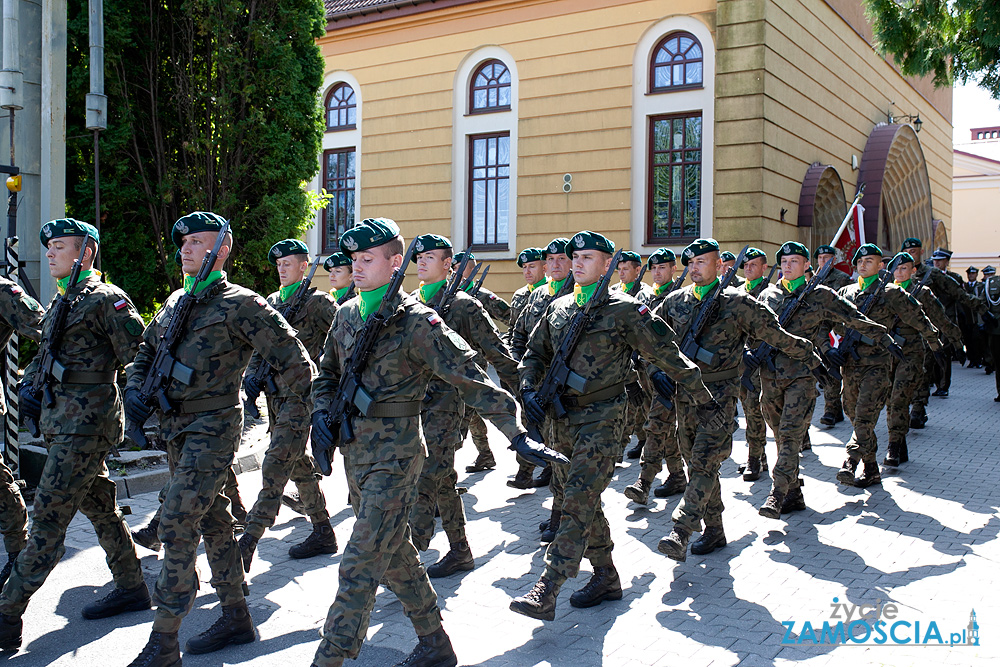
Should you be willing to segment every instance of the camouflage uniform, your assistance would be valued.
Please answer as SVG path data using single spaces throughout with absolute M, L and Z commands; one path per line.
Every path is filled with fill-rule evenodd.
M 474 445 L 479 453 L 492 455 L 489 447 L 487 427 L 482 417 L 472 409 L 465 410 L 465 416 L 461 425 L 462 438 L 463 442 L 467 433 L 471 432 Z M 506 324 L 511 321 L 512 311 L 512 306 L 484 286 L 481 286 L 476 298 L 495 322 L 502 322 Z
M 641 392 L 641 404 L 635 404 L 631 398 L 626 403 L 624 426 L 622 430 L 622 446 L 623 450 L 629 443 L 631 435 L 635 434 L 640 444 L 646 441 L 645 423 L 651 406 L 650 402 L 652 389 L 645 372 L 641 372 L 643 367 L 637 362 L 636 367 L 636 372 L 630 382 L 637 382 Z M 653 294 L 653 290 L 648 284 L 642 283 L 633 298 L 648 306 Z M 611 288 L 625 293 L 627 286 L 619 283 Z
M 842 419 L 844 413 L 842 401 L 842 380 L 838 380 L 829 375 L 824 375 L 820 382 L 825 404 L 824 415 L 830 415 Z M 821 285 L 831 289 L 836 292 L 842 288 L 855 282 L 852 277 L 839 269 L 833 268 Z M 833 426 L 833 422 L 823 422 Z M 804 438 L 808 439 L 808 429 Z
M 511 311 L 511 305 L 484 286 L 481 286 L 476 298 L 483 306 L 486 311 L 494 321 L 506 323 L 510 321 Z
M 848 459 L 853 462 L 862 461 L 869 465 L 876 465 L 877 441 L 874 430 L 878 418 L 890 395 L 891 387 L 889 376 L 891 361 L 891 354 L 883 346 L 860 343 L 856 351 L 861 359 L 848 358 L 843 366 L 844 408 L 854 427 L 854 432 L 847 446 Z M 933 347 L 937 350 L 937 331 L 924 315 L 918 302 L 892 283 L 885 286 L 884 292 L 867 314 L 868 318 L 889 327 L 897 316 L 905 326 L 913 327 L 923 338 L 933 340 Z M 858 283 L 844 287 L 838 292 L 840 296 L 857 305 L 873 291 L 879 280 L 875 280 L 863 291 Z
M 965 307 L 975 311 L 976 307 L 972 299 L 961 287 L 961 278 L 957 281 L 948 274 L 934 267 L 919 263 L 911 280 L 920 283 L 926 272 L 931 271 L 931 277 L 926 284 L 940 302 L 950 320 L 956 321 L 958 307 Z M 946 362 L 943 370 L 929 353 L 924 360 L 924 376 L 914 396 L 914 403 L 920 406 L 919 411 L 924 412 L 928 403 L 930 394 L 929 388 L 931 384 L 937 385 L 938 389 L 946 391 L 950 390 L 952 347 L 950 346 L 942 350 Z
M 458 391 L 442 378 L 430 378 L 421 410 L 421 424 L 428 454 L 417 487 L 418 496 L 413 506 L 409 521 L 413 545 L 420 551 L 427 550 L 435 531 L 435 513 L 439 510 L 443 527 L 451 545 L 465 541 L 465 516 L 463 502 L 456 489 L 455 453 L 462 443 L 462 414 L 475 414 L 471 408 L 466 410 Z M 494 364 L 504 388 L 514 389 L 517 385 L 517 369 L 495 327 L 480 304 L 467 294 L 459 291 L 454 296 L 444 317 L 445 323 L 478 353 L 474 360 L 483 367 L 488 363 Z M 440 304 L 444 292 L 443 286 L 426 305 L 431 309 Z M 418 298 L 419 289 L 412 296 Z
M 525 308 L 531 295 L 535 288 L 529 284 L 517 289 L 513 294 L 510 304 L 510 317 L 508 323 L 508 330 L 504 335 L 504 341 L 509 347 L 511 344 L 511 339 L 516 322 Z M 543 283 L 543 289 L 547 284 Z
M 275 394 L 266 393 L 271 440 L 261 466 L 263 485 L 259 495 L 248 516 L 246 534 L 259 539 L 273 524 L 280 507 L 282 493 L 289 478 L 294 482 L 301 498 L 305 513 L 313 524 L 323 523 L 329 519 L 325 498 L 319 484 L 320 473 L 306 447 L 309 436 L 309 407 L 305 397 L 289 388 L 280 377 L 276 376 L 274 380 L 278 388 Z M 337 308 L 336 301 L 325 291 L 312 288 L 304 296 L 305 302 L 290 325 L 314 362 L 318 363 L 325 340 Z M 267 296 L 268 303 L 277 310 L 282 304 L 279 291 Z M 261 358 L 255 354 L 247 372 L 248 376 L 255 373 Z
M 678 420 L 678 436 L 681 452 L 687 464 L 690 478 L 683 497 L 672 518 L 677 526 L 691 533 L 701 530 L 703 520 L 706 527 L 721 529 L 723 509 L 719 473 L 722 464 L 732 453 L 732 435 L 736 428 L 736 404 L 739 393 L 739 376 L 744 348 L 749 336 L 765 341 L 794 359 L 813 366 L 819 363 L 808 340 L 794 336 L 779 327 L 775 314 L 766 306 L 747 294 L 745 290 L 729 287 L 720 297 L 719 309 L 715 318 L 703 329 L 698 344 L 704 349 L 718 356 L 711 368 L 699 362 L 705 384 L 722 407 L 727 417 L 726 425 L 716 431 L 699 424 L 697 412 L 701 397 L 678 391 L 675 402 Z M 701 303 L 694 291 L 694 285 L 671 292 L 656 310 L 683 337 L 697 315 Z
M 117 588 L 134 589 L 143 585 L 142 571 L 126 524 L 116 501 L 116 486 L 110 479 L 105 457 L 123 438 L 123 404 L 115 382 L 116 369 L 131 362 L 140 341 L 144 322 L 123 290 L 102 282 L 95 271 L 68 289 L 73 302 L 68 315 L 57 358 L 68 368 L 62 382 L 51 380 L 50 386 L 56 405 L 47 408 L 43 399 L 39 426 L 49 452 L 35 495 L 30 535 L 0 596 L 0 612 L 7 616 L 21 616 L 30 598 L 63 556 L 66 529 L 79 509 L 93 524 Z M 25 371 L 24 383 L 31 383 L 39 367 L 37 355 Z M 43 333 L 51 322 L 47 316 L 42 321 Z
M 570 458 L 569 465 L 553 464 L 553 478 L 563 490 L 562 517 L 555 538 L 546 551 L 544 578 L 558 585 L 577 575 L 582 558 L 586 556 L 596 568 L 610 565 L 613 546 L 609 525 L 602 511 L 600 496 L 610 483 L 619 454 L 618 434 L 624 414 L 624 385 L 633 373 L 632 353 L 637 350 L 648 362 L 661 367 L 700 402 L 709 402 L 711 398 L 695 365 L 679 353 L 673 332 L 660 318 L 650 316 L 648 307 L 617 290 L 609 291 L 609 301 L 599 308 L 569 360 L 570 367 L 587 381 L 587 394 L 566 394 L 563 399 L 570 414 L 564 419 L 551 419 L 553 439 L 549 446 Z M 522 392 L 536 388 L 543 378 L 567 326 L 580 309 L 573 294 L 551 302 L 530 338 L 528 348 L 519 366 Z
M 749 451 L 748 455 L 750 459 L 760 459 L 765 455 L 766 433 L 767 426 L 761 404 L 761 380 L 759 370 L 752 372 L 750 379 L 753 386 L 753 390 L 748 390 L 741 383 L 739 397 L 742 404 L 746 420 L 746 440 Z M 748 295 L 758 299 L 767 286 L 766 279 L 762 278 L 753 289 L 749 288 L 750 282 L 746 281 L 741 287 Z
M 16 331 L 20 337 L 28 338 L 37 342 L 41 336 L 41 324 L 44 310 L 39 303 L 25 293 L 16 283 L 0 277 L 0 349 L 5 349 L 12 333 Z M 0 529 L 3 535 L 5 550 L 10 556 L 16 554 L 24 548 L 27 538 L 27 515 L 25 502 L 11 471 L 0 458 Z M 4 392 L 0 390 L 0 418 L 3 412 Z
M 514 417 L 516 406 L 512 396 L 494 386 L 475 362 L 475 352 L 431 310 L 408 295 L 399 295 L 391 302 L 394 311 L 360 380 L 378 406 L 389 403 L 414 409 L 408 417 L 357 417 L 352 420 L 356 441 L 341 446 L 352 506 L 357 518 L 341 561 L 337 594 L 322 630 L 322 640 L 313 661 L 319 667 L 357 657 L 368 628 L 377 588 L 383 580 L 399 599 L 418 636 L 428 636 L 442 629 L 436 595 L 411 541 L 407 519 L 417 498 L 418 480 L 427 454 L 418 414 L 432 374 L 456 388 L 466 403 L 487 417 L 511 440 L 522 432 Z M 342 370 L 364 325 L 356 297 L 339 309 L 325 345 L 319 376 L 313 384 L 314 412 L 328 410 Z
M 157 607 L 153 623 L 153 632 L 175 633 L 194 602 L 199 586 L 195 564 L 198 545 L 203 536 L 214 586 L 224 608 L 245 604 L 243 590 L 243 567 L 234 534 L 228 499 L 222 492 L 242 435 L 243 411 L 240 396 L 241 379 L 255 349 L 275 370 L 283 385 L 302 398 L 307 394 L 313 370 L 308 354 L 287 323 L 259 294 L 228 282 L 224 274 L 200 291 L 175 352 L 178 361 L 194 369 L 192 384 L 171 383 L 167 395 L 179 411 L 161 416 L 161 427 L 172 475 L 164 492 L 158 535 L 164 547 L 164 558 L 153 596 Z M 127 390 L 139 390 L 148 372 L 158 343 L 182 291 L 173 293 L 145 330 L 141 346 L 128 373 Z

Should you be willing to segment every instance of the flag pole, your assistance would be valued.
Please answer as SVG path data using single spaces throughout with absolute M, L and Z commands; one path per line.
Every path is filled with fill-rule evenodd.
M 837 242 L 843 233 L 852 217 L 854 211 L 859 204 L 863 196 L 865 188 L 865 184 L 861 183 L 854 199 L 844 219 L 829 245 L 835 246 Z

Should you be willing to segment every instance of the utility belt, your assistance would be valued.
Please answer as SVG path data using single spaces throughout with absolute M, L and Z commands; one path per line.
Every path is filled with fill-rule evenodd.
M 200 399 L 179 402 L 179 412 L 182 414 L 190 414 L 215 411 L 232 407 L 239 405 L 241 401 L 239 391 L 231 394 Z
M 363 413 L 363 416 L 367 418 L 390 418 L 413 417 L 421 414 L 422 401 L 390 402 L 383 402 L 371 403 Z
M 738 366 L 729 369 L 713 372 L 702 372 L 702 379 L 703 383 L 720 382 L 737 378 L 740 374 Z
M 583 407 L 601 401 L 610 399 L 622 395 L 625 390 L 625 382 L 618 383 L 591 393 L 575 396 L 561 395 L 561 401 L 564 407 L 571 407 L 576 408 Z
M 58 382 L 65 384 L 85 384 L 89 385 L 110 384 L 114 384 L 117 380 L 117 371 L 79 371 L 67 370 L 60 364 L 53 364 L 52 373 L 52 377 Z

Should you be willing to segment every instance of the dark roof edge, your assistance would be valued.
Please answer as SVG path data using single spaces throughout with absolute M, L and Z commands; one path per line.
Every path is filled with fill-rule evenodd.
M 364 24 L 387 19 L 412 15 L 429 11 L 480 2 L 484 0 L 395 0 L 391 2 L 380 5 L 355 9 L 327 15 L 327 33 L 340 28 Z

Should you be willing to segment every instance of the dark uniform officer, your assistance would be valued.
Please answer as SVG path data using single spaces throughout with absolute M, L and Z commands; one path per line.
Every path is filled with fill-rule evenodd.
M 982 311 L 974 314 L 965 344 L 969 359 L 969 368 L 983 368 L 986 355 L 986 338 L 983 332 Z M 982 283 L 978 281 L 979 269 L 971 265 L 966 271 L 967 281 L 962 285 L 967 294 L 974 299 L 982 301 Z
M 760 373 L 758 369 L 751 374 L 752 391 L 740 384 L 740 397 L 746 420 L 746 440 L 748 447 L 748 461 L 743 471 L 743 479 L 748 482 L 759 479 L 761 472 L 768 469 L 765 453 L 766 435 L 766 424 L 761 404 L 761 388 Z M 745 278 L 742 288 L 750 296 L 758 299 L 766 286 L 766 272 L 768 268 L 766 254 L 758 248 L 752 247 L 747 249 L 743 267 Z
M 842 381 L 827 374 L 820 381 L 825 404 L 824 413 L 820 418 L 820 423 L 827 426 L 832 426 L 842 421 L 844 417 L 842 402 Z M 843 287 L 854 283 L 854 278 L 837 268 L 833 268 L 822 285 L 836 292 Z M 831 258 L 836 259 L 839 255 L 837 249 L 829 245 L 821 245 L 816 248 L 813 255 L 815 261 L 814 266 L 817 271 Z
M 336 553 L 337 543 L 327 510 L 325 497 L 319 485 L 321 475 L 306 447 L 309 436 L 309 407 L 304 397 L 283 385 L 280 376 L 273 379 L 273 391 L 264 384 L 258 384 L 255 376 L 261 364 L 260 355 L 254 355 L 247 369 L 244 385 L 248 400 L 254 402 L 262 392 L 267 396 L 270 442 L 261 465 L 262 488 L 248 516 L 246 532 L 238 542 L 245 569 L 248 573 L 258 540 L 273 525 L 279 509 L 283 490 L 290 478 L 295 484 L 304 513 L 312 524 L 312 532 L 303 542 L 289 548 L 289 556 L 296 559 Z M 311 287 L 302 297 L 302 305 L 288 322 L 314 362 L 318 362 L 337 307 L 335 299 L 324 290 Z M 275 309 L 281 308 L 299 289 L 309 262 L 309 251 L 305 243 L 296 239 L 285 239 L 272 246 L 268 253 L 268 261 L 277 268 L 281 288 L 267 297 L 268 303 Z
M 244 573 L 227 498 L 222 491 L 242 435 L 243 413 L 240 390 L 244 372 L 254 351 L 273 367 L 282 385 L 301 398 L 307 394 L 314 369 L 308 354 L 284 319 L 258 294 L 229 282 L 222 268 L 231 251 L 232 239 L 228 233 L 208 280 L 195 285 L 195 277 L 226 221 L 215 213 L 195 212 L 178 219 L 171 231 L 172 240 L 181 251 L 185 279 L 184 290 L 197 296 L 174 351 L 177 362 L 193 369 L 191 384 L 172 382 L 167 388 L 167 397 L 177 409 L 160 417 L 172 476 L 163 491 L 159 536 L 164 548 L 164 557 L 154 594 L 156 610 L 149 642 L 130 667 L 160 667 L 180 663 L 177 635 L 183 617 L 191 610 L 199 587 L 195 563 L 199 542 L 204 538 L 213 584 L 221 602 L 222 617 L 203 633 L 187 641 L 187 653 L 208 653 L 231 644 L 253 642 L 256 633 L 243 592 Z M 152 411 L 139 396 L 162 335 L 168 325 L 182 291 L 176 291 L 168 299 L 146 329 L 134 362 L 129 368 L 124 400 L 130 420 L 143 424 Z
M 84 618 L 104 618 L 128 611 L 149 609 L 150 598 L 127 526 L 116 501 L 116 486 L 110 479 L 105 457 L 123 438 L 122 406 L 116 382 L 117 369 L 130 363 L 138 345 L 144 322 L 123 290 L 101 282 L 100 273 L 92 268 L 100 240 L 98 231 L 91 225 L 70 218 L 46 222 L 39 231 L 51 275 L 57 279 L 57 288 L 72 299 L 58 350 L 51 349 L 55 364 L 48 380 L 49 393 L 37 397 L 31 387 L 39 370 L 40 354 L 28 365 L 19 392 L 21 413 L 36 420 L 49 451 L 35 495 L 30 532 L 0 596 L 0 649 L 13 649 L 21 645 L 22 616 L 32 595 L 39 589 L 63 555 L 66 530 L 78 509 L 92 522 L 116 585 L 111 594 L 83 608 Z M 84 242 L 87 246 L 77 284 L 69 285 L 70 275 Z M 41 320 L 44 339 L 52 337 L 52 319 L 47 315 Z
M 995 276 L 995 269 L 987 275 L 987 270 L 994 267 L 986 267 L 983 272 L 983 295 L 985 306 L 985 311 L 983 315 L 984 325 L 984 332 L 987 337 L 988 349 L 993 361 L 1000 359 L 1000 277 Z M 997 395 L 993 400 L 1000 403 L 1000 372 L 995 376 Z
M 984 321 L 984 334 L 987 338 L 984 356 L 984 367 L 987 375 L 992 374 L 998 359 L 993 353 L 993 345 L 994 341 L 990 332 L 992 330 L 996 330 L 996 322 L 990 322 L 988 313 L 992 313 L 991 305 L 990 301 L 987 297 L 988 292 L 988 284 L 992 284 L 991 278 L 995 277 L 996 271 L 994 266 L 988 265 L 982 271 L 981 289 L 980 293 L 982 301 L 982 314 Z

